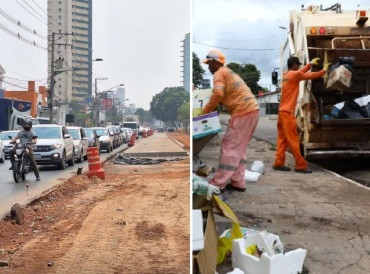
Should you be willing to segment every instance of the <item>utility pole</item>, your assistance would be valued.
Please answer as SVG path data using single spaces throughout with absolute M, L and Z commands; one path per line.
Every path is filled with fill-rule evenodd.
M 64 43 L 55 43 L 55 36 L 56 34 L 62 36 L 75 35 L 72 33 L 57 33 L 53 32 L 51 36 L 51 60 L 50 64 L 51 68 L 50 81 L 50 85 L 48 97 L 49 97 L 50 117 L 50 123 L 54 125 L 53 109 L 54 103 L 53 105 L 54 95 L 55 76 L 65 71 L 59 70 L 61 71 L 55 71 L 55 67 L 54 52 L 55 46 L 73 46 L 72 44 Z
M 103 78 L 95 78 L 95 91 L 93 103 L 93 118 L 94 126 L 98 126 L 99 118 L 99 108 L 97 106 L 98 97 L 97 86 L 98 80 L 106 80 L 109 78 L 105 77 Z

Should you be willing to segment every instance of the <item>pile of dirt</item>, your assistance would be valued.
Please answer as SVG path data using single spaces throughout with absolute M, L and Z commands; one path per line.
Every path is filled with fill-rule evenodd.
M 171 133 L 169 133 L 170 135 L 185 146 L 184 149 L 188 150 L 189 152 L 190 148 L 190 135 L 185 133 L 175 132 Z
M 94 179 L 90 180 L 84 175 L 72 178 L 47 195 L 35 201 L 24 209 L 25 221 L 23 225 L 17 225 L 10 221 L 0 221 L 0 261 L 8 262 L 9 266 L 1 267 L 0 272 L 11 273 L 35 273 L 56 272 L 67 273 L 86 272 L 115 273 L 151 273 L 159 271 L 165 273 L 189 273 L 190 214 L 189 209 L 189 159 L 178 162 L 164 163 L 154 166 L 119 166 L 111 164 L 105 166 L 107 180 Z

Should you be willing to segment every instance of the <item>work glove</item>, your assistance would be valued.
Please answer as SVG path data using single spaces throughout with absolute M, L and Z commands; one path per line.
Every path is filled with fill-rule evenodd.
M 319 57 L 315 57 L 317 58 L 313 58 L 310 63 L 312 64 L 310 65 L 313 65 L 318 66 L 319 64 L 317 63 L 321 60 L 320 59 Z
M 329 68 L 331 63 L 327 63 L 325 64 L 324 64 L 323 68 L 328 74 Z

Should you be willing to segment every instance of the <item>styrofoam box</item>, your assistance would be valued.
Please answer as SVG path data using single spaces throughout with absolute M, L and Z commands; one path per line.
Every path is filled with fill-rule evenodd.
M 200 138 L 213 133 L 221 132 L 221 125 L 219 119 L 218 112 L 215 111 L 207 114 L 196 117 L 193 118 L 193 138 L 195 139 Z
M 192 210 L 192 251 L 198 251 L 203 249 L 204 247 L 203 225 L 203 221 L 202 214 L 201 210 Z
M 304 260 L 306 256 L 307 251 L 301 248 L 281 254 L 277 254 L 272 256 L 269 256 L 265 253 L 262 254 L 260 258 L 250 255 L 246 253 L 246 248 L 255 243 L 252 237 L 248 239 L 237 239 L 233 241 L 232 254 L 232 267 L 241 269 L 246 274 L 296 274 L 302 271 Z

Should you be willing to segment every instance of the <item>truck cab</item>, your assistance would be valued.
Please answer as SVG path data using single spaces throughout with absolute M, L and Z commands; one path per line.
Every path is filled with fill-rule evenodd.
M 312 71 L 322 70 L 323 63 L 331 63 L 332 67 L 340 65 L 351 60 L 350 65 L 352 75 L 350 86 L 346 88 L 328 88 L 328 76 L 318 79 L 300 82 L 298 99 L 296 109 L 296 114 L 299 130 L 302 154 L 308 159 L 317 159 L 317 158 L 370 156 L 370 113 L 345 118 L 334 115 L 336 106 L 341 106 L 351 101 L 363 102 L 358 105 L 362 108 L 369 108 L 368 101 L 370 93 L 370 27 L 367 21 L 369 10 L 347 11 L 342 10 L 339 3 L 327 9 L 317 6 L 310 6 L 304 10 L 290 12 L 290 30 L 286 41 L 281 48 L 280 57 L 280 70 L 283 74 L 287 69 L 286 62 L 289 56 L 293 55 L 298 57 L 303 65 L 307 64 L 313 58 L 320 57 L 322 64 L 318 68 L 312 67 Z M 277 82 L 275 73 L 272 81 Z M 331 77 L 332 69 L 327 73 Z

